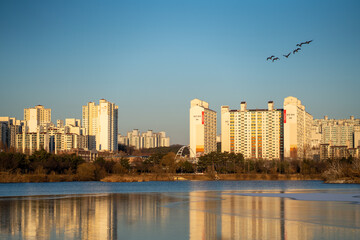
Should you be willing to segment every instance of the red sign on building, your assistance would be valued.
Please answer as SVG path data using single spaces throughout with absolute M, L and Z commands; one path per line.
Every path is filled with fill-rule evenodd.
M 202 124 L 204 124 L 204 111 L 202 111 Z

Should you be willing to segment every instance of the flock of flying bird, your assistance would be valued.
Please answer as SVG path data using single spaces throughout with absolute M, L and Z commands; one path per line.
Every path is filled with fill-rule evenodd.
M 309 40 L 311 41 L 307 41 L 296 44 L 296 46 L 299 48 L 296 48 L 296 49 L 292 51 L 293 55 L 299 51 L 300 50 L 301 50 L 302 45 L 304 45 L 305 43 L 305 45 L 309 44 L 314 40 Z M 276 57 L 273 55 L 269 57 L 268 56 L 266 60 L 269 61 L 267 60 L 272 60 L 272 62 L 273 62 L 280 59 L 279 57 Z M 291 54 L 291 52 L 285 55 L 282 55 L 287 58 L 291 55 Z

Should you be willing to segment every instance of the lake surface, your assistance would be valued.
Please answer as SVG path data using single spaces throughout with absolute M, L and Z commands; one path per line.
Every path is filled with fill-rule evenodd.
M 360 239 L 360 185 L 351 184 L 345 185 L 324 184 L 318 181 L 183 181 L 179 182 L 110 183 L 94 182 L 42 183 L 0 184 L 0 239 L 195 239 L 339 239 Z

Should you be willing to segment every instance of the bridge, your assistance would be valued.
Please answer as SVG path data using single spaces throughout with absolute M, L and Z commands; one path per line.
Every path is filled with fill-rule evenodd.
M 196 155 L 192 149 L 191 149 L 189 145 L 185 145 L 181 147 L 176 154 L 175 159 L 175 161 L 184 160 L 186 160 L 192 163 L 197 163 L 198 159 L 196 157 L 192 157 L 192 159 L 189 155 L 188 159 L 185 155 L 183 155 L 184 149 L 186 149 L 186 147 L 189 151 L 190 155 L 196 156 Z

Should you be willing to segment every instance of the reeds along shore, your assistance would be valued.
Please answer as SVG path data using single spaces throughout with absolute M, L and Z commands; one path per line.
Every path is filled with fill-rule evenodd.
M 314 174 L 312 175 L 290 174 L 218 174 L 214 175 L 208 174 L 164 174 L 144 173 L 142 174 L 112 174 L 98 180 L 104 182 L 136 182 L 159 181 L 209 181 L 218 180 L 233 181 L 256 180 L 322 180 L 322 176 Z M 65 182 L 80 181 L 80 177 L 75 174 L 20 174 L 0 173 L 0 183 L 8 183 L 53 182 Z M 92 180 L 82 180 L 85 181 L 94 181 Z

